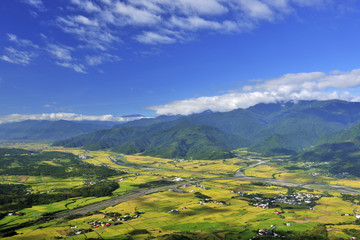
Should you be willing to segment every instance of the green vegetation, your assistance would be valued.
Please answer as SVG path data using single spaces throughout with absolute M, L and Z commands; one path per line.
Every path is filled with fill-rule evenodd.
M 46 193 L 36 194 L 26 191 L 30 187 L 26 185 L 16 184 L 0 184 L 0 211 L 16 211 L 33 206 L 37 205 L 46 204 L 57 202 L 71 198 L 80 197 L 98 197 L 109 196 L 119 187 L 118 183 L 114 182 L 100 182 L 93 185 L 81 187 L 82 188 L 60 190 L 48 194 Z
M 329 163 L 319 166 L 323 169 L 333 174 L 350 174 L 354 176 L 360 177 L 360 137 L 345 142 L 328 144 L 321 145 L 312 149 L 299 154 L 290 160 L 296 161 L 307 162 L 324 162 Z
M 155 126 L 138 128 L 133 127 L 98 131 L 87 135 L 72 139 L 57 142 L 53 145 L 62 145 L 66 147 L 76 147 L 83 146 L 87 149 L 92 150 L 111 148 L 115 151 L 127 154 L 132 154 L 139 153 L 150 156 L 168 158 L 175 158 L 214 159 L 229 158 L 231 155 L 230 151 L 240 144 L 243 140 L 239 137 L 224 133 L 213 127 L 202 125 L 193 125 L 187 122 L 180 123 L 174 126 L 175 122 L 170 122 L 165 124 L 156 124 Z
M 0 174 L 17 175 L 44 176 L 50 176 L 58 178 L 65 178 L 81 176 L 87 178 L 97 178 L 102 179 L 121 174 L 121 172 L 102 166 L 95 166 L 82 161 L 75 155 L 70 153 L 56 152 L 43 152 L 39 153 L 25 152 L 29 154 L 12 154 L 15 151 L 19 151 L 21 150 L 7 149 L 1 149 L 0 151 L 5 154 L 0 154 L 0 165 L 3 166 L 0 170 Z
M 212 159 L 219 159 L 232 157 L 230 152 L 241 140 L 241 138 L 226 134 L 213 127 L 201 125 L 197 125 L 193 126 L 186 123 L 182 123 L 169 129 L 140 137 L 114 148 L 115 151 L 127 154 L 141 153 L 144 155 L 166 158 L 175 158 Z
M 273 134 L 262 140 L 252 145 L 247 149 L 250 151 L 259 152 L 263 153 L 263 155 L 267 156 L 288 155 L 294 155 L 297 153 L 293 150 L 289 150 L 291 149 L 295 149 L 297 148 L 296 144 L 292 143 L 290 140 L 290 138 L 282 135 L 277 134 Z

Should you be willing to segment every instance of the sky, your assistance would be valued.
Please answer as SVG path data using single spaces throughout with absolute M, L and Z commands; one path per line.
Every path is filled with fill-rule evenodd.
M 100 120 L 125 121 L 129 119 L 127 115 L 140 114 L 149 117 L 178 114 L 186 115 L 210 110 L 224 112 L 239 108 L 244 108 L 263 102 L 340 99 L 351 101 L 360 101 L 360 1 L 352 0 L 126 0 L 0 0 L 0 123 L 32 119 Z

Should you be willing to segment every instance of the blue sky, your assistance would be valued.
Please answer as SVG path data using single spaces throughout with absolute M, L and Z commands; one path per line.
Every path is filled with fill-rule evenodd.
M 117 117 L 137 113 L 147 116 L 155 116 L 161 114 L 190 114 L 210 109 L 214 111 L 228 111 L 238 108 L 243 108 L 262 102 L 315 99 L 323 100 L 337 98 L 352 101 L 359 101 L 360 69 L 360 2 L 352 0 L 129 0 L 2 0 L 0 4 L 0 122 L 28 119 L 78 119 L 125 120 Z

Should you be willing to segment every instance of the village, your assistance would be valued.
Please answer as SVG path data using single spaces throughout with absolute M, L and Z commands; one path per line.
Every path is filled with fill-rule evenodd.
M 140 218 L 142 214 L 146 213 L 142 211 L 137 211 L 132 214 L 128 213 L 124 215 L 121 214 L 116 212 L 106 212 L 103 217 L 103 220 L 96 220 L 88 222 L 88 223 L 91 227 L 87 229 L 80 229 L 79 227 L 75 226 L 70 226 L 71 231 L 68 233 L 67 237 L 83 234 L 94 231 L 94 229 L 95 229 L 103 227 L 109 227 L 123 224 L 124 221 L 128 221 L 134 219 Z M 62 238 L 63 237 L 58 237 L 58 239 Z
M 247 193 L 239 191 L 240 192 L 231 191 L 231 193 L 236 193 L 245 198 L 251 199 L 250 203 L 249 204 L 256 207 L 265 209 L 279 206 L 278 203 L 283 203 L 283 204 L 303 206 L 303 207 L 312 209 L 311 208 L 317 203 L 315 201 L 320 200 L 321 196 L 317 194 L 307 193 L 303 193 L 283 194 L 279 194 L 273 198 L 269 198 L 265 197 L 261 194 L 255 193 Z M 278 215 L 281 212 L 277 212 Z

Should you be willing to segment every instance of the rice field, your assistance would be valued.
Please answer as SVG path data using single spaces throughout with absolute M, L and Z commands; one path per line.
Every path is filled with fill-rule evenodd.
M 120 187 L 113 192 L 113 196 L 120 196 L 139 189 L 139 185 L 160 180 L 171 180 L 177 177 L 181 177 L 185 180 L 199 180 L 199 184 L 185 185 L 174 191 L 166 191 L 150 194 L 106 208 L 95 214 L 70 220 L 58 220 L 16 230 L 19 234 L 6 239 L 53 239 L 60 236 L 65 237 L 75 231 L 70 226 L 75 226 L 80 229 L 92 229 L 88 222 L 98 220 L 110 223 L 109 219 L 103 217 L 109 212 L 115 212 L 124 215 L 132 215 L 139 210 L 145 213 L 139 218 L 131 219 L 119 225 L 106 227 L 100 227 L 91 232 L 70 237 L 66 239 L 75 239 L 98 238 L 98 234 L 105 239 L 118 239 L 125 236 L 130 236 L 134 239 L 160 238 L 168 234 L 184 234 L 190 232 L 199 236 L 216 236 L 220 238 L 247 239 L 255 236 L 258 229 L 267 228 L 277 225 L 276 232 L 301 231 L 312 230 L 321 224 L 325 225 L 330 239 L 348 239 L 353 236 L 346 229 L 360 230 L 359 225 L 352 225 L 356 218 L 351 215 L 355 207 L 351 202 L 342 201 L 340 193 L 332 193 L 327 197 L 322 197 L 314 208 L 297 209 L 261 208 L 249 205 L 249 201 L 241 197 L 235 192 L 258 193 L 268 197 L 287 193 L 288 187 L 267 184 L 255 184 L 251 181 L 238 179 L 224 180 L 214 179 L 220 177 L 233 175 L 235 171 L 248 165 L 249 159 L 243 160 L 250 154 L 243 151 L 244 159 L 238 158 L 211 161 L 205 160 L 187 160 L 175 162 L 171 159 L 165 159 L 141 156 L 125 156 L 126 161 L 133 163 L 134 167 L 121 166 L 111 161 L 111 158 L 119 158 L 118 154 L 107 151 L 86 151 L 82 149 L 67 149 L 55 147 L 46 150 L 71 152 L 75 154 L 87 156 L 86 162 L 99 165 L 103 165 L 124 171 L 125 175 L 112 178 L 109 180 L 119 180 Z M 68 210 L 108 199 L 109 197 L 98 198 L 90 197 L 88 198 L 74 198 L 49 204 L 35 206 L 21 210 L 26 215 L 20 216 L 6 216 L 0 220 L 0 226 L 5 227 L 15 226 L 29 221 L 38 219 L 42 214 Z M 0 176 L 0 184 L 28 184 L 34 192 L 45 192 L 54 189 L 75 188 L 83 185 L 85 179 L 79 178 L 58 179 L 44 176 Z M 249 176 L 311 182 L 312 176 L 301 170 L 289 171 L 271 162 L 245 170 L 245 175 Z M 319 181 L 326 181 L 330 184 L 358 187 L 358 180 L 339 179 L 319 177 Z M 209 197 L 211 201 L 200 203 L 201 199 L 195 196 L 197 192 Z M 46 145 L 36 145 L 37 148 L 45 149 Z M 275 214 L 274 210 L 281 210 L 281 214 Z M 311 192 L 322 194 L 321 190 Z M 308 192 L 305 188 L 297 191 Z M 200 182 L 201 178 L 208 180 Z
M 345 236 L 342 230 L 351 225 L 336 225 L 343 222 L 350 222 L 354 220 L 354 216 L 341 216 L 340 211 L 351 211 L 351 204 L 344 202 L 338 197 L 329 197 L 320 199 L 315 209 L 284 209 L 282 215 L 275 214 L 273 209 L 264 209 L 250 206 L 247 201 L 235 198 L 237 194 L 231 193 L 229 189 L 239 189 L 267 194 L 285 193 L 286 188 L 275 186 L 261 186 L 251 185 L 251 182 L 243 181 L 216 180 L 203 182 L 201 186 L 207 186 L 207 190 L 194 185 L 180 188 L 183 192 L 164 191 L 141 197 L 104 209 L 98 214 L 69 221 L 65 224 L 61 223 L 47 227 L 45 232 L 38 229 L 21 229 L 22 239 L 29 239 L 36 235 L 43 234 L 44 239 L 50 239 L 56 235 L 70 231 L 69 225 L 76 226 L 80 229 L 90 228 L 87 222 L 98 220 L 109 222 L 103 216 L 108 212 L 116 212 L 123 215 L 132 214 L 136 211 L 144 211 L 140 218 L 130 220 L 121 225 L 106 227 L 101 227 L 95 230 L 105 239 L 109 239 L 132 233 L 133 229 L 146 229 L 148 233 L 135 235 L 133 239 L 144 239 L 150 236 L 157 238 L 166 234 L 191 232 L 200 234 L 213 233 L 225 236 L 226 234 L 243 232 L 244 240 L 256 235 L 256 230 L 264 227 L 268 228 L 272 225 L 278 225 L 277 231 L 303 231 L 312 230 L 320 224 L 335 224 L 334 229 L 338 229 L 339 234 L 331 233 L 335 236 Z M 199 192 L 218 202 L 223 201 L 230 205 L 221 205 L 217 203 L 209 202 L 200 206 L 199 199 L 195 197 L 195 192 Z M 83 234 L 68 239 L 86 239 Z M 175 208 L 179 212 L 171 213 Z M 86 234 L 86 237 L 94 236 L 95 235 Z M 341 209 L 336 207 L 342 205 Z M 15 237 L 12 239 L 21 239 Z

